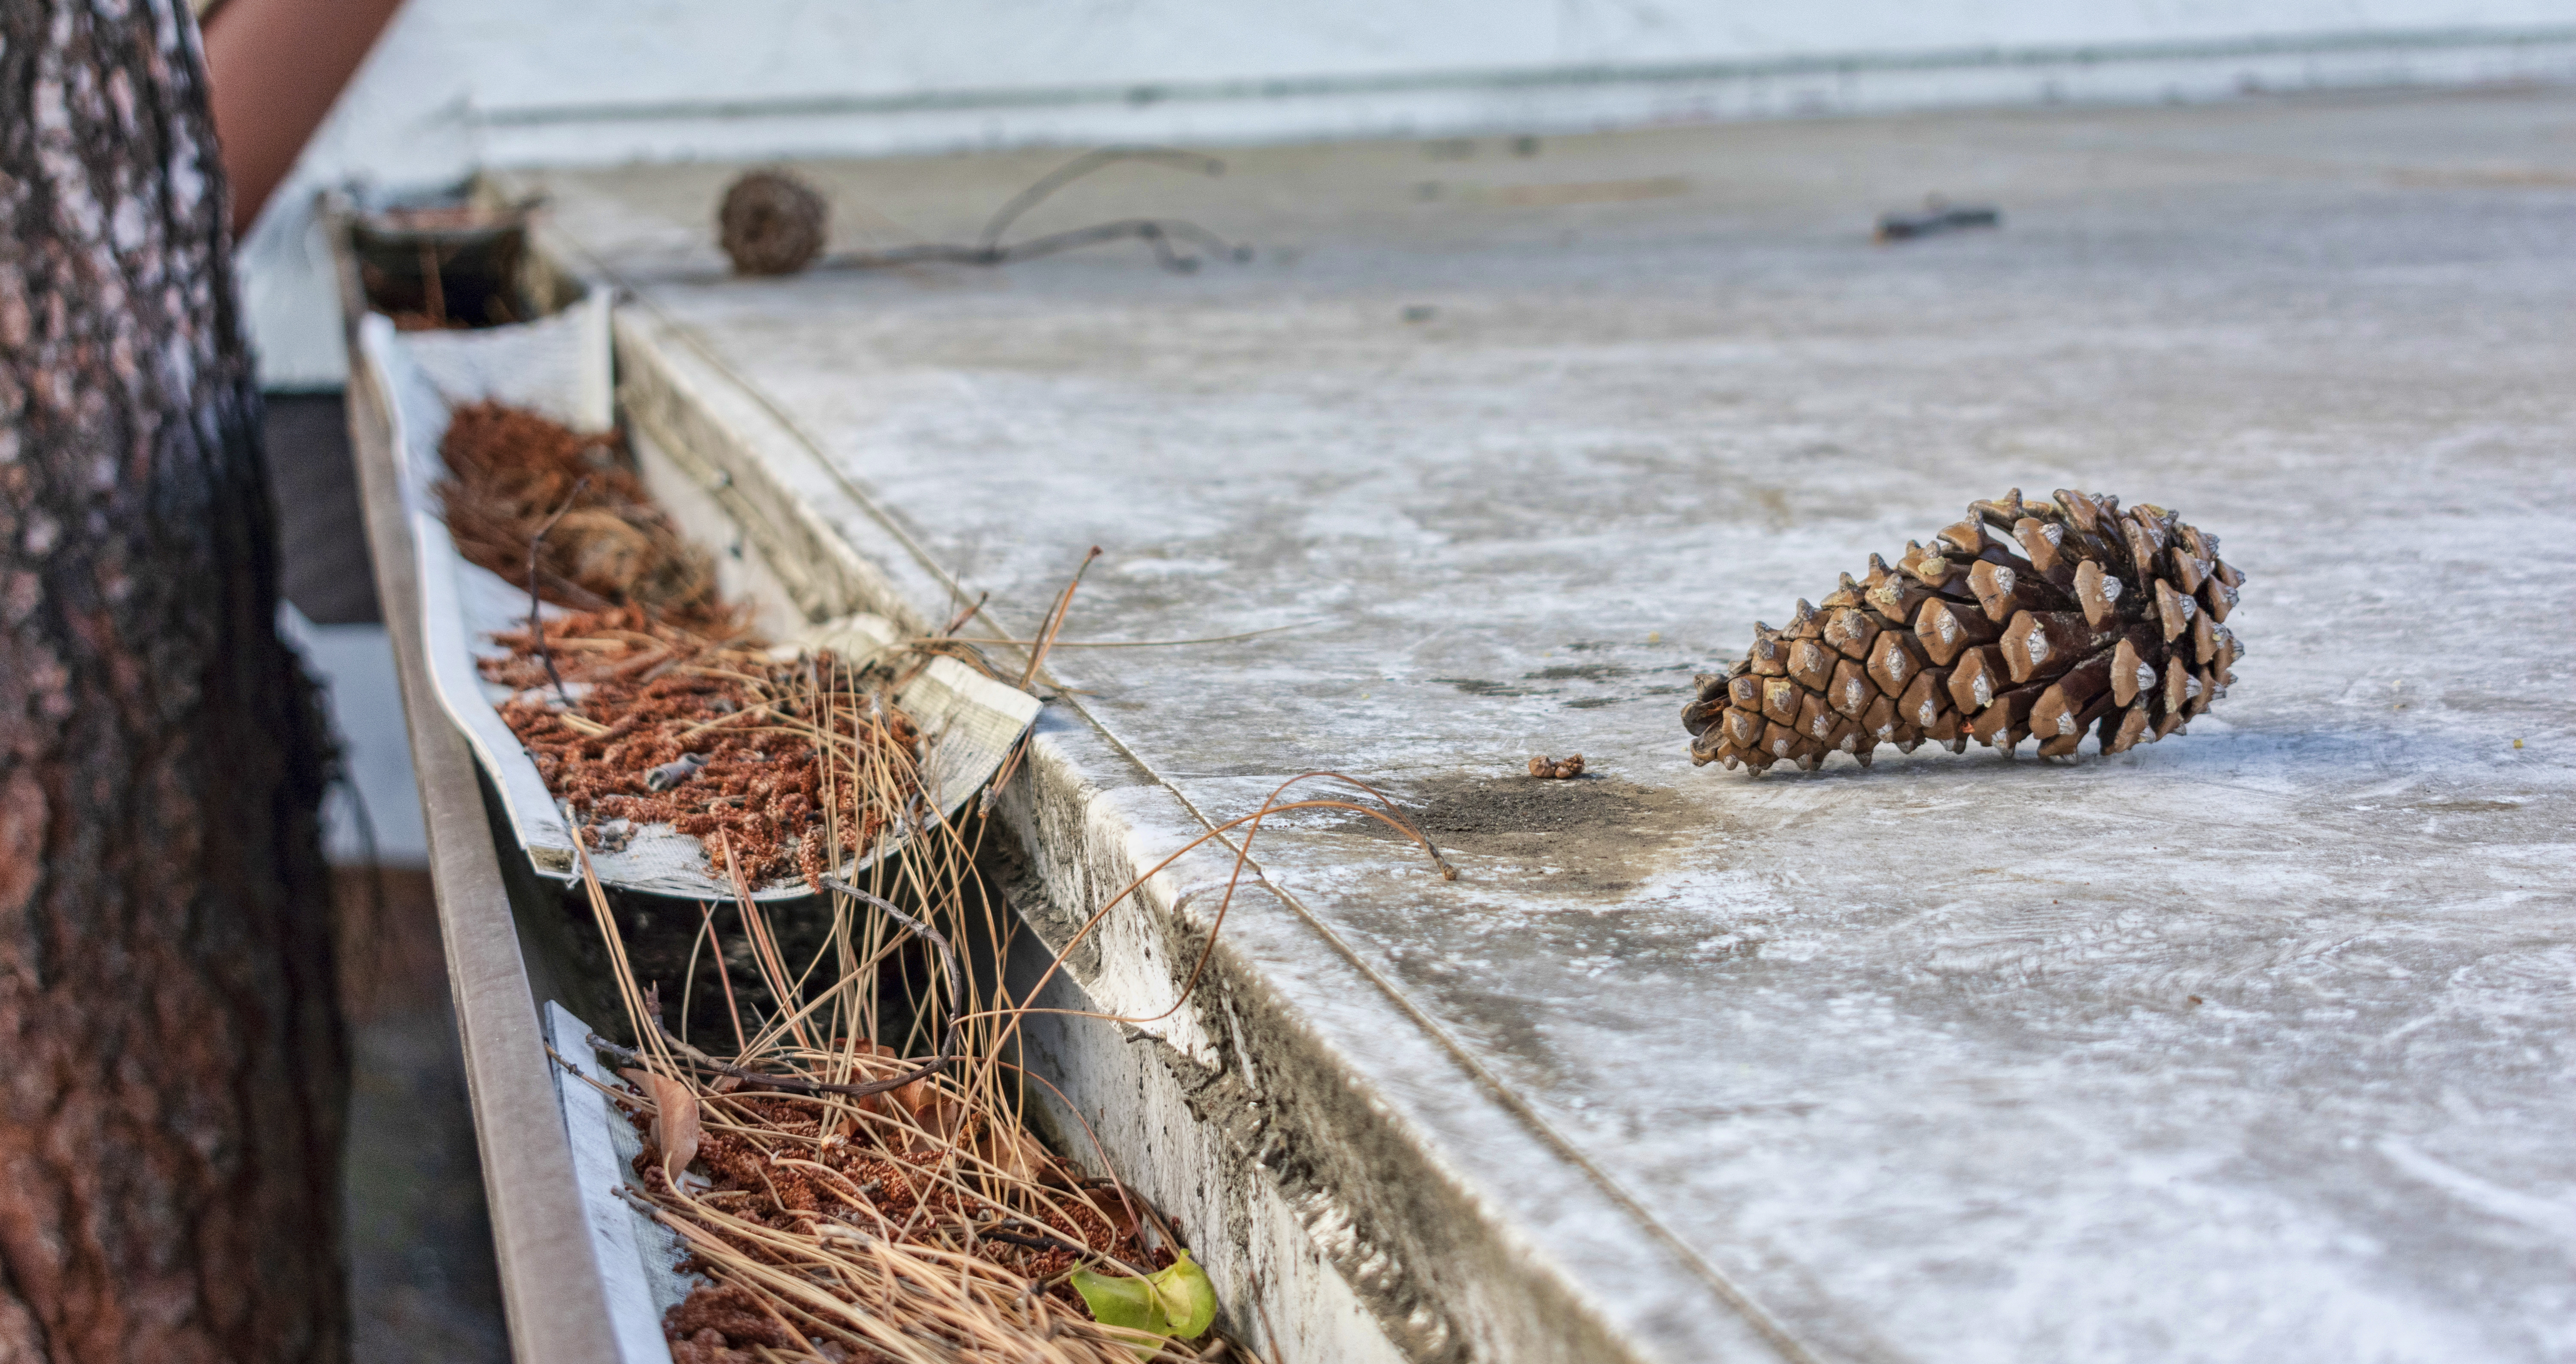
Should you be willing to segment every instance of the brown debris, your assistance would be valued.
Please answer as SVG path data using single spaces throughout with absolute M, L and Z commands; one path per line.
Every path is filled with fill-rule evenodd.
M 911 771 L 919 739 L 905 715 L 875 699 L 827 654 L 809 662 L 780 662 L 746 639 L 701 636 L 658 622 L 633 606 L 546 621 L 543 638 L 566 684 L 582 691 L 569 708 L 552 688 L 529 630 L 494 635 L 505 654 L 480 660 L 482 676 L 520 690 L 498 710 L 533 759 L 550 792 L 572 807 L 590 847 L 601 847 L 605 823 L 663 824 L 703 842 L 712 866 L 721 870 L 728 844 L 754 886 L 797 875 L 816 888 L 830 861 L 822 845 L 837 815 L 842 854 L 872 846 L 892 814 L 844 782 L 828 798 L 815 739 L 826 729 L 900 773 Z
M 1543 755 L 1531 758 L 1528 765 L 1528 774 L 1534 778 L 1567 780 L 1582 776 L 1584 769 L 1583 755 L 1576 753 L 1559 762 Z
M 700 629 L 720 629 L 728 623 L 717 598 L 712 562 L 705 553 L 686 543 L 625 463 L 615 434 L 586 436 L 531 412 L 490 402 L 456 408 L 440 449 L 451 476 L 437 486 L 451 535 L 464 558 L 526 590 L 530 542 L 545 530 L 536 558 L 537 593 L 548 602 L 582 611 L 636 604 L 663 620 Z
M 1152 1246 L 1115 1188 L 1088 1179 L 1025 1133 L 971 1110 L 949 1092 L 924 1090 L 920 1109 L 874 1101 L 907 1096 L 908 1087 L 864 1105 L 895 1120 L 889 1123 L 834 1121 L 826 1131 L 824 1110 L 805 1098 L 735 1094 L 722 1099 L 727 1129 L 706 1133 L 698 1149 L 698 1202 L 727 1210 L 743 1224 L 739 1231 L 715 1231 L 734 1253 L 767 1265 L 793 1265 L 776 1236 L 762 1237 L 753 1227 L 790 1237 L 877 1233 L 900 1227 L 979 1226 L 971 1244 L 949 1246 L 1040 1285 L 1105 1254 L 1130 1264 L 1163 1269 L 1175 1259 L 1167 1246 Z M 762 1295 L 737 1283 L 703 1283 L 665 1315 L 663 1329 L 676 1364 L 734 1364 L 762 1359 L 762 1349 L 807 1359 Z M 980 1180 L 960 1179 L 954 1151 L 969 1149 L 1005 1176 L 1045 1196 L 1010 1199 L 1015 1215 L 995 1217 L 994 1192 Z M 649 1142 L 654 1120 L 639 1110 L 632 1118 L 649 1139 L 633 1168 L 660 1197 L 672 1192 L 663 1154 Z M 814 1339 L 826 1357 L 865 1362 L 886 1358 L 869 1350 Z M 1080 1297 L 1060 1284 L 1048 1293 L 1079 1314 Z M 889 1049 L 859 1042 L 859 1054 L 892 1057 Z
M 556 799 L 571 806 L 587 846 L 608 849 L 621 837 L 612 824 L 662 824 L 701 840 L 719 873 L 729 849 L 754 886 L 801 876 L 811 888 L 838 855 L 872 846 L 892 816 L 882 802 L 861 801 L 854 783 L 827 788 L 815 742 L 828 732 L 897 773 L 911 773 L 918 740 L 907 720 L 826 655 L 807 661 L 773 659 L 718 594 L 710 558 L 683 538 L 624 461 L 615 435 L 586 436 L 525 410 L 486 402 L 457 408 L 440 448 L 451 476 L 439 488 L 450 532 L 465 558 L 526 589 L 534 544 L 535 595 L 573 613 L 493 636 L 500 651 L 477 662 L 481 675 L 519 691 L 498 708 Z
M 655 1105 L 650 1131 L 650 1141 L 661 1152 L 661 1165 L 667 1178 L 676 1178 L 694 1158 L 700 1143 L 700 1110 L 692 1088 L 685 1082 L 649 1071 L 628 1068 L 619 1073 L 649 1096 Z
M 783 1349 L 789 1342 L 785 1331 L 761 1307 L 749 1289 L 730 1287 L 703 1287 L 669 1310 L 664 1322 L 666 1336 L 674 1341 L 693 1340 L 711 1331 L 724 1343 L 737 1342 Z
M 1764 770 L 1785 759 L 1811 771 L 1835 751 L 1867 764 L 1880 742 L 1908 751 L 1927 738 L 1960 752 L 1970 737 L 2010 753 L 2024 738 L 2037 738 L 2043 756 L 2067 756 L 2089 732 L 2107 754 L 2171 735 L 2225 693 L 2243 645 L 2221 624 L 2237 603 L 2244 575 L 2218 557 L 2217 539 L 2150 504 L 2123 508 L 2115 497 L 2059 489 L 2048 502 L 2026 502 L 2017 488 L 1999 499 L 1971 504 L 1967 518 L 1939 531 L 1930 545 L 1910 542 L 1895 568 L 1872 555 L 1868 576 L 1828 594 L 1820 628 L 1806 603 L 1788 632 L 1757 624 L 1752 651 L 1722 674 L 1704 675 L 1686 719 L 1694 761 Z

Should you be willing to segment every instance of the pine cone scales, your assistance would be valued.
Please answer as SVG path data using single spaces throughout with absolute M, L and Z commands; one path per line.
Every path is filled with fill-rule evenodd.
M 1695 763 L 1749 764 L 1757 773 L 1783 760 L 1812 771 L 1837 750 L 1868 764 L 1880 742 L 1908 753 L 1927 739 L 1962 752 L 1970 739 L 2011 752 L 2025 738 L 2038 737 L 2042 756 L 2071 755 L 2089 728 L 2109 754 L 2176 733 L 2225 691 L 2242 648 L 2224 625 L 2244 577 L 2218 558 L 2218 541 L 2152 504 L 2122 509 L 2115 497 L 2057 490 L 2053 502 L 2025 503 L 2016 488 L 1999 500 L 1971 503 L 1966 518 L 1937 532 L 1931 547 L 1911 542 L 1893 570 L 1874 554 L 1865 580 L 1846 575 L 1818 609 L 1801 599 L 1787 628 L 1758 624 L 1751 652 L 1723 673 L 1699 676 L 1697 699 L 1682 711 Z

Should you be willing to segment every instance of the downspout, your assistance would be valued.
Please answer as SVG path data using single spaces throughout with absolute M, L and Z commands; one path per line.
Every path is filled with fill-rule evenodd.
M 268 198 L 289 174 L 301 152 L 387 24 L 402 0 L 191 0 L 202 30 L 214 122 L 221 141 L 220 154 L 232 189 L 232 229 L 237 241 L 246 235 Z

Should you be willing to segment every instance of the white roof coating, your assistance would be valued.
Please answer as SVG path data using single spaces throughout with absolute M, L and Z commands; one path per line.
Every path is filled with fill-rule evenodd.
M 558 225 L 779 410 L 943 566 L 1025 634 L 1088 545 L 1107 550 L 1076 598 L 1067 640 L 1178 640 L 1300 625 L 1235 643 L 1057 653 L 1069 700 L 1196 809 L 1224 819 L 1313 767 L 1386 781 L 1456 847 L 1457 883 L 1338 816 L 1265 831 L 1257 860 L 1450 1044 L 1517 1095 L 1524 1119 L 1641 1227 L 1744 1296 L 1808 1357 L 1886 1360 L 2532 1360 L 2576 1358 L 2576 607 L 2576 91 L 2510 91 L 1651 130 L 1540 142 L 1380 143 L 1242 151 L 1214 181 L 1134 167 L 1078 184 L 1026 220 L 1033 232 L 1124 214 L 1180 214 L 1257 248 L 1253 260 L 1167 274 L 1129 245 L 1017 264 L 726 280 L 708 237 L 726 166 L 551 175 Z M 2235 689 L 2187 734 L 2107 760 L 1924 751 L 1759 778 L 1690 765 L 1679 708 L 1766 621 L 2010 487 L 2096 489 L 2177 509 L 2246 573 Z M 845 246 L 971 236 L 993 206 L 1060 158 L 1016 154 L 813 166 Z M 1934 191 L 2003 208 L 2003 228 L 1874 247 L 1871 220 Z M 1558 1246 L 1565 1270 L 1615 1315 L 1654 1296 Z M 1635 1310 L 1640 1352 L 1686 1361 L 1715 1336 Z M 1461 1147 L 1452 1157 L 1508 1208 L 1522 1158 Z M 1520 776 L 1530 755 L 1578 751 L 1591 776 L 1552 784 Z

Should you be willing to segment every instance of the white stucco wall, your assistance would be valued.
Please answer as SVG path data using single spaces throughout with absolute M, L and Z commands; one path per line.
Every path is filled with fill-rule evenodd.
M 2562 76 L 2576 72 L 2576 7 L 2567 0 L 1836 0 L 1761 6 L 1705 0 L 1318 0 L 1266 6 L 1216 0 L 603 0 L 409 0 L 244 247 L 244 284 L 269 383 L 278 388 L 335 387 L 344 372 L 334 306 L 307 219 L 313 190 L 355 177 L 397 187 L 457 179 L 478 165 L 582 164 L 644 159 L 897 152 L 989 144 L 1133 140 L 1260 141 L 1305 137 L 1564 129 L 1638 122 L 2047 99 L 2195 99 L 2245 88 Z

